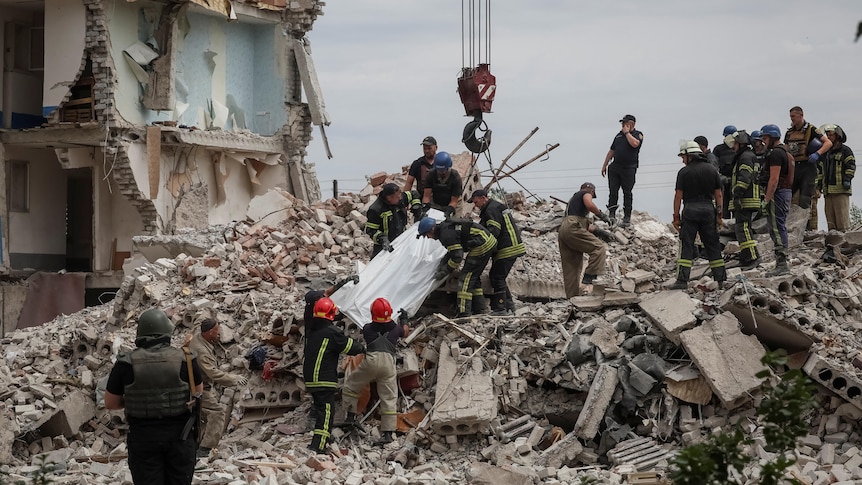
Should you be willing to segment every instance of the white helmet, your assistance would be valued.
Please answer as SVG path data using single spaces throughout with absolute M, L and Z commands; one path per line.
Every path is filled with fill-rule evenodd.
M 678 156 L 697 154 L 702 154 L 703 152 L 698 143 L 693 141 L 686 141 L 681 144 Z

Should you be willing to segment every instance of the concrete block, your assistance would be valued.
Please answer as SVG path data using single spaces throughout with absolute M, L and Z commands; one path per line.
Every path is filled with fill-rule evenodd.
M 698 328 L 687 330 L 679 334 L 681 343 L 708 382 L 710 387 L 728 409 L 735 407 L 749 399 L 752 392 L 761 386 L 763 380 L 754 376 L 764 368 L 760 361 L 765 353 L 764 348 L 755 337 L 743 335 L 739 328 L 737 319 L 728 313 L 722 313 Z
M 497 416 L 497 402 L 494 394 L 492 380 L 489 371 L 485 370 L 481 359 L 475 357 L 463 364 L 467 368 L 463 369 L 452 355 L 450 347 L 444 342 L 440 346 L 437 374 L 437 387 L 435 397 L 434 411 L 429 420 L 433 430 L 440 436 L 474 434 L 488 426 L 491 420 Z M 462 377 L 457 377 L 465 370 Z
M 697 310 L 700 302 L 689 297 L 687 293 L 681 290 L 668 290 L 654 293 L 641 299 L 639 306 L 644 313 L 660 328 L 667 338 L 676 344 L 680 344 L 679 333 L 692 328 L 698 323 L 693 313 Z
M 803 371 L 813 379 L 858 408 L 862 408 L 862 383 L 855 377 L 842 370 L 839 366 L 833 365 L 817 354 L 812 354 L 803 367 Z
M 550 467 L 558 469 L 573 462 L 579 454 L 583 451 L 583 447 L 580 442 L 577 434 L 573 431 L 543 451 L 538 458 L 534 461 L 533 465 L 541 467 Z
M 616 368 L 603 363 L 599 368 L 594 378 L 583 407 L 572 432 L 578 437 L 589 440 L 594 438 L 598 431 L 599 426 L 609 405 L 618 381 L 618 372 Z

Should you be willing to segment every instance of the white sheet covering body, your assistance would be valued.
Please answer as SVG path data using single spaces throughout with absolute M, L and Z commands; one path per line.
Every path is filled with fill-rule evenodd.
M 386 298 L 391 304 L 395 318 L 402 307 L 411 316 L 416 313 L 428 295 L 445 280 L 433 280 L 433 275 L 439 262 L 448 253 L 438 240 L 422 237 L 417 238 L 418 224 L 414 223 L 392 242 L 393 252 L 381 251 L 359 274 L 360 280 L 357 285 L 349 283 L 330 296 L 344 315 L 361 327 L 371 321 L 370 305 L 378 297 Z M 443 212 L 432 208 L 427 215 L 440 222 L 444 219 Z

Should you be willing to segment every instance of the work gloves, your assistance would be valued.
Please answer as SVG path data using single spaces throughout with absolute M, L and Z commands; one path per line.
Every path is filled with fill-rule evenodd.
M 404 325 L 408 323 L 409 321 L 409 315 L 407 311 L 405 309 L 401 308 L 399 311 L 398 316 L 398 320 L 399 324 Z
M 417 203 L 410 209 L 412 215 L 414 220 L 414 222 L 418 222 L 424 215 L 423 209 L 422 205 Z
M 608 224 L 611 224 L 611 220 L 609 216 L 605 213 L 601 211 L 596 216 L 602 221 Z
M 455 215 L 455 207 L 450 206 L 446 205 L 442 210 L 444 214 L 446 219 L 448 219 Z
M 810 163 L 814 163 L 818 161 L 820 157 L 819 153 L 815 151 L 810 156 L 809 154 L 808 160 Z
M 433 277 L 434 280 L 439 280 L 448 278 L 451 272 L 447 265 L 440 265 L 436 270 Z
M 357 275 L 353 275 L 351 276 L 343 279 L 338 282 L 334 285 L 333 286 L 333 292 L 337 291 L 339 289 L 348 283 L 352 281 L 355 285 L 359 283 L 359 276 Z
M 387 236 L 382 236 L 380 239 L 380 244 L 382 248 L 383 251 L 392 252 L 393 248 Z
M 419 219 L 421 219 L 425 217 L 430 209 L 430 203 L 423 203 L 421 206 Z
M 244 376 L 237 376 L 236 383 L 237 386 L 244 386 L 249 383 L 248 382 L 248 378 Z
M 851 181 L 852 180 L 844 178 L 842 182 L 842 185 L 844 189 L 850 189 L 851 187 Z

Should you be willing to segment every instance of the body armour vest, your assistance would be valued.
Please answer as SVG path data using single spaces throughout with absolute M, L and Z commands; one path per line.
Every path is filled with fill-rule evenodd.
M 133 383 L 125 387 L 124 398 L 126 415 L 143 419 L 157 419 L 179 416 L 190 412 L 186 404 L 190 397 L 190 385 L 180 379 L 179 374 L 182 365 L 185 361 L 185 355 L 182 350 L 167 346 L 152 349 L 138 348 L 127 355 L 126 361 L 131 363 L 134 375 Z

